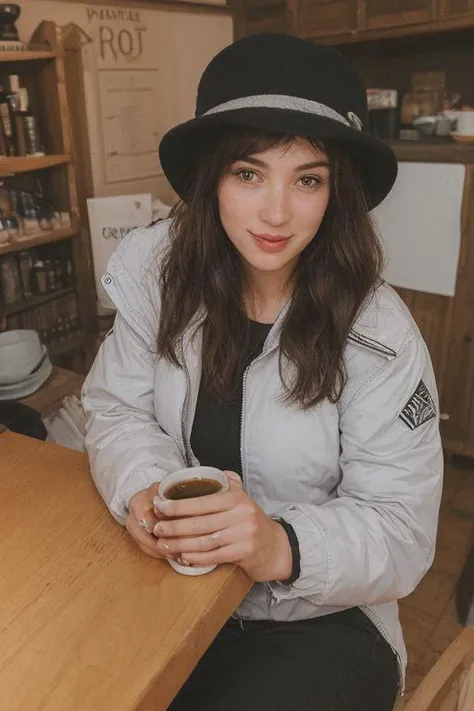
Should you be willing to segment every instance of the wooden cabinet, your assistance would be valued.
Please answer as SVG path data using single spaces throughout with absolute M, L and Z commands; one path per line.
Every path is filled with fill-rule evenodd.
M 357 0 L 299 0 L 296 4 L 297 34 L 303 37 L 327 37 L 338 34 L 356 32 L 359 22 L 359 10 Z
M 248 35 L 263 32 L 275 32 L 286 33 L 288 29 L 287 15 L 288 11 L 287 5 L 284 0 L 234 0 L 233 4 L 234 12 L 234 35 L 235 39 Z
M 363 42 L 388 37 L 401 37 L 408 35 L 438 32 L 474 26 L 474 0 L 233 0 L 235 37 L 262 31 L 273 31 L 288 32 L 306 38 L 312 38 L 331 43 Z
M 453 18 L 465 16 L 470 14 L 474 16 L 474 0 L 441 0 L 441 18 Z
M 43 22 L 34 33 L 27 51 L 0 51 L 0 76 L 2 85 L 6 85 L 8 76 L 17 75 L 34 98 L 34 105 L 44 155 L 1 155 L 0 160 L 0 182 L 8 200 L 8 213 L 18 226 L 6 241 L 3 232 L 0 247 L 0 331 L 28 327 L 39 332 L 53 362 L 66 365 L 78 362 L 76 357 L 95 341 L 96 316 L 94 279 L 89 259 L 90 248 L 89 235 L 82 221 L 79 207 L 65 71 L 65 52 L 61 30 L 51 22 Z M 28 211 L 23 207 L 28 196 Z
M 436 0 L 359 0 L 361 11 L 363 30 L 373 30 L 399 27 L 430 22 L 436 20 Z

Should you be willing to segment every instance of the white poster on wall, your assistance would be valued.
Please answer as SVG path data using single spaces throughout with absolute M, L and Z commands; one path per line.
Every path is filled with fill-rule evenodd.
M 150 110 L 150 106 L 159 106 L 158 69 L 143 70 L 133 69 L 120 72 L 102 69 L 98 71 L 99 88 L 104 146 L 104 154 L 105 176 L 108 183 L 127 181 L 150 177 L 158 173 L 159 167 L 157 148 L 162 131 L 156 113 Z
M 380 232 L 386 257 L 386 266 L 384 277 L 389 284 L 418 291 L 449 296 L 454 296 L 461 240 L 461 212 L 465 170 L 465 165 L 401 162 L 399 166 L 399 172 L 394 188 L 385 201 L 371 213 Z
M 135 227 L 146 226 L 152 221 L 152 199 L 151 194 L 138 194 L 136 195 L 125 195 L 114 197 L 93 198 L 87 199 L 88 212 L 91 236 L 93 262 L 98 300 L 100 305 L 105 308 L 114 308 L 113 304 L 103 288 L 100 280 L 106 270 L 109 259 L 122 239 Z

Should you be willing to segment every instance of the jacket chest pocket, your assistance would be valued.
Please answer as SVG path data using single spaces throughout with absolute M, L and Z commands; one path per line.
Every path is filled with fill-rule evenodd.
M 309 410 L 302 410 L 296 406 L 282 402 L 282 390 L 276 391 L 273 379 L 266 382 L 265 374 L 261 373 L 259 378 L 255 377 L 248 383 L 244 417 L 244 462 L 250 493 L 255 499 L 312 503 L 319 504 L 327 500 L 339 481 L 339 417 L 337 407 L 326 401 Z

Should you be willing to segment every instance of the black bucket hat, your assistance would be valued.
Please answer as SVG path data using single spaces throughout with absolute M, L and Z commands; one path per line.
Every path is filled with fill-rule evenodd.
M 161 140 L 159 154 L 162 167 L 169 182 L 181 198 L 186 199 L 186 187 L 207 138 L 217 124 L 237 125 L 319 140 L 330 139 L 337 141 L 354 160 L 359 169 L 369 208 L 377 206 L 391 190 L 397 174 L 397 160 L 389 146 L 368 133 L 368 113 L 365 87 L 351 62 L 337 50 L 289 35 L 264 33 L 245 37 L 226 47 L 213 58 L 203 73 L 198 88 L 195 118 L 173 128 Z

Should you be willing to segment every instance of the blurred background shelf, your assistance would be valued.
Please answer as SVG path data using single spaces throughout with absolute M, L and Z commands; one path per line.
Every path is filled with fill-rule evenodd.
M 0 50 L 0 62 L 24 62 L 42 60 L 49 60 L 54 59 L 58 56 L 57 52 L 46 50 L 30 50 L 8 51 Z
M 76 291 L 76 285 L 72 285 L 54 291 L 49 293 L 36 295 L 12 304 L 0 306 L 0 316 L 8 316 L 26 311 L 37 307 L 54 300 L 72 293 Z
M 16 157 L 4 156 L 0 156 L 0 177 L 21 173 L 40 170 L 70 163 L 72 160 L 71 155 L 65 154 L 53 154 L 41 156 L 20 156 Z
M 64 240 L 78 235 L 79 231 L 77 227 L 76 227 L 53 230 L 49 232 L 46 231 L 33 236 L 30 238 L 25 238 L 18 241 L 0 245 L 0 256 L 11 253 L 23 251 L 31 248 Z

